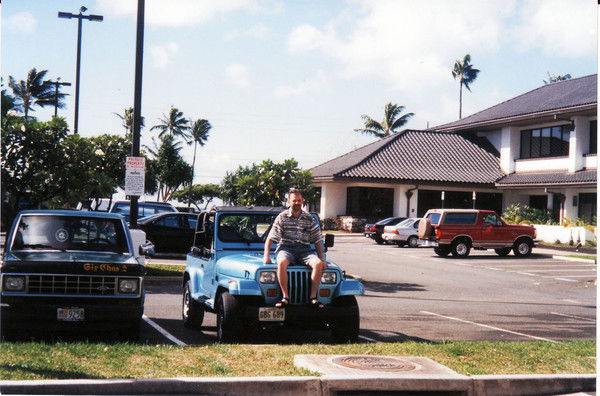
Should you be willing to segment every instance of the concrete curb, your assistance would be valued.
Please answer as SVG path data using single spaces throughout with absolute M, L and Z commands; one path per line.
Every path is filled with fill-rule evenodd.
M 563 394 L 579 392 L 596 392 L 596 374 L 563 374 L 561 375 L 484 375 L 467 377 L 422 375 L 418 376 L 387 377 L 366 376 L 278 377 L 192 378 L 136 379 L 100 380 L 57 380 L 35 381 L 0 381 L 0 393 L 7 394 L 113 395 L 117 394 L 142 395 L 176 394 L 181 395 L 284 395 L 333 396 L 340 392 L 400 391 L 425 392 L 449 392 L 471 396 L 485 395 L 490 396 L 500 395 L 504 396 L 534 394 Z
M 558 255 L 553 255 L 552 258 L 558 260 L 570 261 L 577 262 L 581 262 L 591 264 L 596 264 L 596 262 L 597 261 L 583 258 L 570 257 Z

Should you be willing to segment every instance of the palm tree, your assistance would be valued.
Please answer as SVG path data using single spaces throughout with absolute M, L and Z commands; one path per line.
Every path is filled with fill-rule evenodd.
M 193 124 L 190 131 L 191 141 L 188 142 L 188 144 L 194 143 L 194 148 L 192 170 L 192 178 L 190 182 L 190 197 L 189 201 L 188 206 L 191 206 L 191 190 L 193 183 L 194 173 L 195 167 L 196 153 L 197 145 L 204 146 L 208 138 L 210 131 L 212 127 L 209 121 L 205 119 L 197 119 Z
M 173 137 L 181 137 L 184 141 L 189 142 L 190 138 L 187 132 L 190 129 L 189 124 L 189 120 L 184 117 L 182 112 L 172 106 L 171 107 L 167 116 L 163 114 L 163 118 L 159 120 L 161 122 L 150 129 L 153 130 L 159 130 L 159 137 L 162 138 L 166 134 Z
M 406 123 L 415 113 L 407 113 L 399 117 L 400 114 L 404 111 L 405 107 L 390 102 L 385 105 L 384 114 L 384 118 L 382 122 L 376 121 L 367 115 L 361 115 L 364 123 L 364 128 L 360 129 L 355 129 L 355 131 L 382 138 L 386 137 L 394 133 Z
M 48 70 L 42 70 L 38 72 L 34 67 L 28 73 L 26 81 L 22 80 L 17 82 L 12 76 L 9 76 L 9 86 L 12 90 L 16 101 L 16 106 L 22 110 L 26 121 L 30 111 L 34 111 L 33 105 L 44 107 L 48 105 L 57 105 L 58 108 L 63 108 L 65 104 L 61 101 L 66 94 L 60 93 L 56 94 L 53 85 L 48 81 L 44 80 Z
M 556 75 L 552 76 L 549 72 L 547 72 L 548 76 L 548 80 L 543 80 L 544 84 L 548 84 L 560 81 L 564 81 L 572 78 L 570 74 L 560 75 Z
M 131 138 L 133 135 L 133 126 L 134 114 L 133 107 L 129 107 L 124 109 L 123 115 L 117 113 L 113 113 L 122 120 L 122 126 L 127 130 L 126 134 Z M 141 117 L 140 127 L 143 128 L 145 124 L 144 123 L 144 117 Z
M 470 91 L 469 83 L 470 84 L 475 81 L 477 77 L 480 70 L 473 68 L 473 65 L 470 64 L 471 58 L 469 54 L 466 54 L 462 61 L 459 59 L 455 61 L 454 68 L 452 72 L 454 79 L 459 78 L 460 85 L 459 108 L 459 119 L 463 118 L 462 117 L 462 89 L 463 85 Z

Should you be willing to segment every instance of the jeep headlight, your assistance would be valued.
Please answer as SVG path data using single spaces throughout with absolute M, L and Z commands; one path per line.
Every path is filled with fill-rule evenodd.
M 20 291 L 24 291 L 26 282 L 25 281 L 25 276 L 13 275 L 8 275 L 4 277 L 3 290 L 15 292 Z
M 123 279 L 119 279 L 118 284 L 118 289 L 119 293 L 126 294 L 133 294 L 138 292 L 139 286 L 139 279 L 125 278 Z
M 324 284 L 333 284 L 337 283 L 337 273 L 335 272 L 324 272 L 321 279 L 321 283 Z
M 277 278 L 276 276 L 276 272 L 274 271 L 264 271 L 260 273 L 260 277 L 259 279 L 260 283 L 270 284 L 274 284 L 275 283 Z

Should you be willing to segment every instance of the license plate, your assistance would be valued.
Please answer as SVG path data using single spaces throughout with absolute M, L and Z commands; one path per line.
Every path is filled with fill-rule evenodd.
M 274 321 L 276 322 L 285 320 L 285 308 L 280 308 L 263 307 L 259 308 L 258 317 L 259 321 Z
M 85 317 L 84 310 L 83 308 L 57 308 L 57 321 L 69 321 L 71 322 L 76 321 L 84 321 Z

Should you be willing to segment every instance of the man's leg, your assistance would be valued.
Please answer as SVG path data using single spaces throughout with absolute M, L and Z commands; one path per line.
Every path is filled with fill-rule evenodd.
M 287 270 L 290 263 L 292 259 L 291 254 L 283 250 L 278 252 L 276 260 L 277 262 L 277 276 L 278 280 L 282 293 L 282 298 L 285 298 L 289 300 L 288 289 L 288 277 Z
M 324 269 L 326 268 L 326 263 L 321 260 L 315 255 L 311 255 L 309 260 L 307 264 L 312 268 L 311 279 L 311 294 L 310 298 L 312 299 L 317 297 L 318 289 Z

